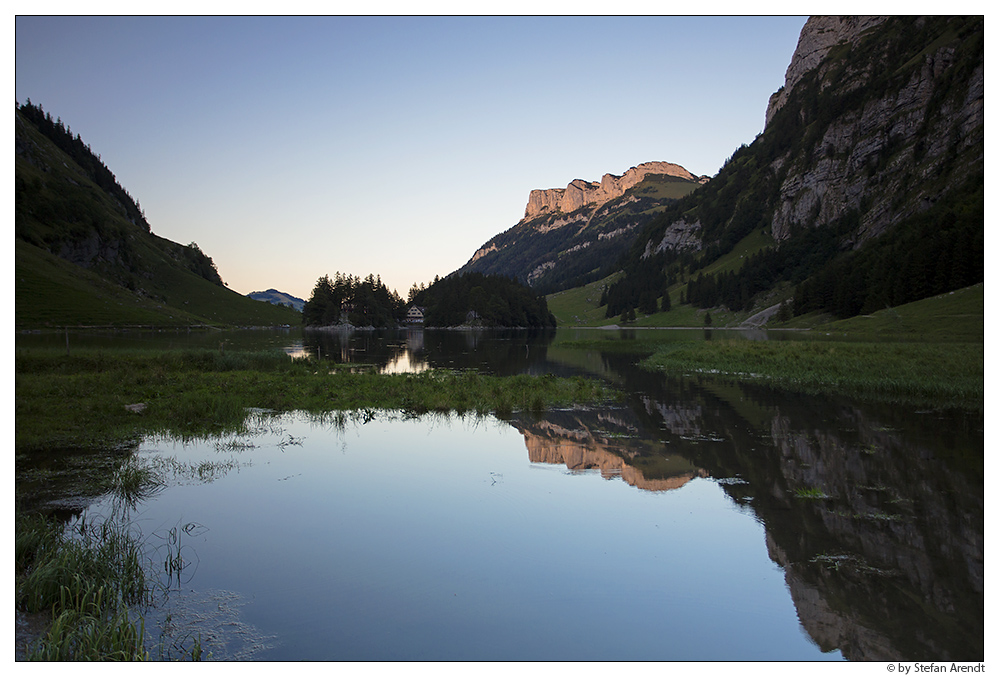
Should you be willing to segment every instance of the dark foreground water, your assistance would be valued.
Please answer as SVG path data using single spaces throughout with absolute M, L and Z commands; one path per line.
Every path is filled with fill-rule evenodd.
M 618 405 L 498 419 L 368 411 L 314 419 L 298 414 L 251 413 L 245 434 L 206 440 L 147 439 L 135 452 L 135 462 L 154 468 L 166 484 L 157 494 L 132 504 L 106 496 L 82 511 L 82 518 L 126 517 L 141 534 L 165 591 L 147 621 L 147 633 L 167 646 L 198 634 L 215 659 L 292 660 L 784 660 L 975 661 L 984 659 L 983 549 L 983 421 L 981 413 L 860 403 L 841 397 L 808 397 L 714 379 L 672 379 L 640 371 L 627 356 L 564 348 L 548 339 L 451 333 L 423 335 L 416 350 L 411 336 L 314 341 L 302 336 L 299 350 L 359 355 L 383 368 L 472 367 L 496 372 L 545 371 L 600 376 L 627 394 Z

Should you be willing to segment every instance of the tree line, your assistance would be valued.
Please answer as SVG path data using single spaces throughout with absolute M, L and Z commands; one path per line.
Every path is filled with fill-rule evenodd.
M 327 275 L 319 278 L 303 308 L 303 325 L 308 326 L 328 326 L 347 325 L 386 328 L 401 326 L 406 320 L 409 305 L 422 308 L 425 326 L 450 327 L 469 324 L 488 327 L 555 327 L 555 317 L 549 312 L 545 298 L 519 282 L 505 276 L 474 273 L 437 278 L 429 285 L 413 284 L 406 301 L 384 285 L 379 276 L 369 274 L 365 279 L 337 272 L 332 278 Z
M 647 314 L 669 309 L 668 289 L 684 279 L 679 301 L 702 309 L 723 306 L 734 311 L 749 309 L 757 295 L 783 282 L 794 287 L 793 315 L 822 311 L 843 318 L 896 306 L 975 284 L 984 281 L 984 176 L 974 175 L 928 210 L 866 243 L 859 250 L 843 250 L 842 239 L 858 229 L 860 215 L 855 211 L 822 228 L 800 227 L 790 239 L 746 257 L 740 269 L 708 274 L 703 271 L 703 261 L 694 260 L 690 253 L 665 252 L 636 262 L 619 280 L 604 291 L 600 303 L 607 306 L 606 317 L 615 317 L 632 309 Z M 657 299 L 662 296 L 662 305 L 657 309 Z
M 472 324 L 490 327 L 556 327 L 555 317 L 549 312 L 545 298 L 514 279 L 500 275 L 488 275 L 480 273 L 467 273 L 436 280 L 429 287 L 412 289 L 412 303 L 424 309 L 424 322 L 427 326 L 444 327 Z
M 327 275 L 320 277 L 303 308 L 303 324 L 307 326 L 327 326 L 344 325 L 382 327 L 396 327 L 404 321 L 406 313 L 406 303 L 394 290 L 390 291 L 381 281 L 380 276 L 369 275 L 362 280 L 358 276 L 345 275 L 337 272 L 332 279 Z

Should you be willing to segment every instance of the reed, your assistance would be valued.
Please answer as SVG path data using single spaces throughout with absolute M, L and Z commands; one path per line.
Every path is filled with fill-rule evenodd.
M 23 515 L 18 512 L 15 516 L 15 602 L 18 609 L 27 612 L 46 612 L 51 614 L 47 631 L 28 648 L 27 660 L 149 660 L 145 624 L 140 611 L 152 602 L 154 583 L 147 573 L 141 544 L 125 523 L 114 521 L 95 523 L 81 521 L 68 530 L 58 523 L 38 515 Z M 201 657 L 200 640 L 192 640 L 188 656 L 196 660 Z
M 141 622 L 136 626 L 129 614 L 129 606 L 149 603 L 150 596 L 138 542 L 123 527 L 110 522 L 94 525 L 81 522 L 67 535 L 58 525 L 39 516 L 27 517 L 17 516 L 15 542 L 17 572 L 16 601 L 18 608 L 28 612 L 50 611 L 53 616 L 47 632 L 32 648 L 28 660 L 134 660 L 148 657 L 143 647 L 144 628 Z

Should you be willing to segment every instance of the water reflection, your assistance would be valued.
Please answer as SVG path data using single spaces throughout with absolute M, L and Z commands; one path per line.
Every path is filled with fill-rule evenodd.
M 419 372 L 428 369 L 476 369 L 484 372 L 506 375 L 522 373 L 544 373 L 547 348 L 555 336 L 554 330 L 471 330 L 457 331 L 411 328 L 398 330 L 331 331 L 327 330 L 306 331 L 303 336 L 303 352 L 313 357 L 344 363 L 369 365 L 384 373 Z
M 109 458 L 115 469 L 139 453 L 169 486 L 150 495 L 129 495 L 115 507 L 151 518 L 154 504 L 179 501 L 161 524 L 196 523 L 211 529 L 197 541 L 200 567 L 188 585 L 238 589 L 255 600 L 245 608 L 275 645 L 258 655 L 263 658 L 486 658 L 777 659 L 828 657 L 878 661 L 980 660 L 984 659 L 984 425 L 982 413 L 862 403 L 847 398 L 802 396 L 716 378 L 669 378 L 639 370 L 632 356 L 567 348 L 545 334 L 413 331 L 302 336 L 303 352 L 398 371 L 438 368 L 591 375 L 609 381 L 627 395 L 614 407 L 514 414 L 501 421 L 367 412 L 298 421 L 260 415 L 245 435 L 206 442 L 200 449 L 156 440 Z M 772 626 L 751 615 L 754 607 L 793 602 L 794 632 L 803 629 L 814 645 L 802 647 L 793 635 L 755 636 Z M 52 479 L 72 472 L 72 455 L 36 457 L 49 505 L 67 507 Z M 579 640 L 596 618 L 604 620 L 605 645 Z M 760 557 L 775 571 L 780 585 L 764 585 Z M 598 334 L 610 339 L 642 338 L 641 329 Z M 31 475 L 18 458 L 19 490 Z M 663 643 L 665 636 L 686 638 L 678 644 Z M 319 582 L 299 591 L 297 580 Z M 530 474 L 532 467 L 564 471 Z M 615 585 L 590 586 L 595 578 Z
M 637 420 L 629 409 L 600 409 L 550 412 L 541 421 L 521 416 L 512 417 L 509 421 L 524 437 L 529 459 L 532 463 L 563 465 L 572 472 L 596 470 L 606 479 L 619 478 L 630 485 L 646 491 L 665 491 L 682 487 L 695 477 L 707 477 L 707 471 L 697 467 L 681 455 L 669 452 L 658 441 L 645 438 Z
M 602 355 L 605 364 L 621 376 L 643 430 L 658 430 L 659 449 L 679 450 L 689 463 L 716 478 L 740 478 L 722 485 L 735 503 L 749 506 L 766 527 L 769 556 L 782 568 L 803 626 L 823 650 L 838 648 L 850 660 L 980 660 L 984 659 L 983 614 L 983 420 L 980 414 L 957 411 L 917 411 L 898 406 L 862 404 L 838 397 L 807 397 L 715 379 L 665 379 L 634 368 L 626 357 Z M 650 444 L 635 452 L 627 462 L 641 465 L 665 453 Z

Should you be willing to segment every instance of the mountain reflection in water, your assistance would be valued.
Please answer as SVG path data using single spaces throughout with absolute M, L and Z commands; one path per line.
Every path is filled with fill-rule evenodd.
M 654 491 L 679 487 L 695 477 L 716 477 L 733 502 L 749 507 L 766 528 L 767 553 L 783 570 L 803 628 L 824 651 L 839 649 L 849 660 L 984 660 L 983 537 L 983 420 L 981 414 L 959 411 L 917 411 L 898 405 L 859 404 L 846 398 L 802 396 L 720 379 L 671 379 L 637 370 L 631 358 L 604 354 L 600 366 L 621 378 L 631 406 L 613 410 L 554 412 L 539 422 L 509 421 L 523 433 L 531 462 L 564 463 L 569 469 L 592 468 L 618 476 L 636 488 Z
M 481 584 L 506 585 L 519 562 L 495 563 L 489 558 L 500 552 L 516 555 L 525 531 L 540 520 L 575 518 L 575 511 L 603 506 L 610 487 L 567 504 L 568 496 L 525 493 L 513 495 L 517 509 L 485 491 L 505 470 L 508 490 L 528 491 L 518 468 L 565 468 L 566 475 L 598 475 L 662 502 L 607 515 L 607 524 L 633 523 L 617 546 L 636 549 L 610 567 L 639 568 L 635 557 L 660 558 L 641 563 L 645 573 L 623 577 L 630 586 L 655 588 L 645 599 L 638 592 L 616 621 L 631 628 L 595 658 L 624 656 L 740 660 L 762 638 L 749 626 L 741 638 L 713 636 L 720 621 L 700 599 L 678 608 L 676 579 L 691 575 L 688 568 L 710 566 L 698 553 L 719 538 L 704 515 L 671 512 L 677 506 L 710 508 L 672 499 L 713 486 L 718 497 L 762 527 L 764 538 L 754 552 L 783 579 L 801 626 L 820 651 L 854 660 L 895 661 L 984 660 L 984 418 L 982 412 L 860 402 L 841 396 L 805 396 L 715 377 L 671 378 L 637 369 L 634 356 L 564 346 L 543 333 L 426 331 L 338 334 L 304 333 L 298 349 L 314 356 L 373 365 L 383 370 L 474 369 L 496 374 L 545 373 L 601 378 L 624 394 L 614 406 L 512 414 L 477 431 L 448 430 L 447 417 L 429 420 L 398 446 L 345 455 L 319 432 L 293 432 L 295 440 L 306 437 L 304 448 L 282 446 L 275 457 L 249 443 L 218 443 L 219 448 L 239 450 L 231 473 L 267 498 L 269 510 L 254 515 L 262 523 L 281 522 L 270 538 L 281 539 L 296 531 L 308 534 L 308 558 L 282 557 L 285 568 L 315 557 L 315 569 L 330 586 L 338 567 L 357 576 L 380 574 L 368 582 L 361 610 L 372 608 L 371 593 L 389 591 L 391 614 L 369 619 L 371 628 L 399 615 L 393 580 L 417 580 L 411 557 L 424 554 L 428 581 L 438 561 L 451 582 L 468 575 L 467 597 L 492 592 Z M 220 481 L 210 488 L 231 493 L 184 497 L 186 515 L 202 500 L 213 538 L 231 548 L 253 550 L 225 529 L 236 529 L 258 505 L 246 504 L 225 524 L 219 504 L 248 500 L 245 485 Z M 476 507 L 508 510 L 513 522 L 503 525 L 501 513 L 458 514 L 454 534 L 434 524 L 437 541 L 399 530 L 408 550 L 396 552 L 383 532 L 446 499 L 434 517 L 441 520 Z M 537 581 L 535 561 L 545 550 L 531 550 L 522 576 L 506 590 L 507 633 L 519 632 L 529 592 L 548 596 L 558 580 Z M 530 653 L 525 634 L 509 635 L 513 653 L 499 653 L 500 639 L 443 658 L 553 658 L 551 643 L 539 642 Z M 349 416 L 311 423 L 355 444 L 382 420 L 401 415 L 368 411 L 363 419 Z M 524 450 L 504 459 L 475 455 L 496 427 L 522 435 Z M 742 586 L 740 556 L 730 550 L 707 585 L 726 595 L 730 584 Z M 684 631 L 693 633 L 678 655 L 675 641 L 658 647 L 623 619 L 632 613 L 651 635 Z M 670 531 L 679 542 L 665 542 L 645 522 L 686 519 L 701 533 Z M 455 542 L 478 569 L 454 569 L 443 552 L 419 549 Z M 50 481 L 36 493 L 41 501 L 80 513 L 85 502 L 68 504 Z M 475 625 L 447 615 L 442 604 L 435 621 L 452 633 L 470 633 Z M 201 576 L 226 555 L 204 540 Z M 578 547 L 577 563 L 600 567 L 588 546 L 574 546 L 566 535 L 560 547 Z M 342 559 L 351 548 L 370 547 L 374 563 Z M 427 604 L 442 583 L 404 593 Z M 337 529 L 329 549 L 304 526 L 284 527 L 299 520 L 318 534 Z M 536 623 L 566 620 L 538 602 Z M 308 657 L 316 642 L 304 635 L 291 657 Z M 493 531 L 466 530 L 462 520 L 491 520 Z M 445 457 L 440 450 L 454 436 L 468 445 Z M 62 467 L 73 461 L 63 454 L 32 461 Z M 360 577 L 343 589 L 329 587 L 347 604 Z M 592 643 L 560 647 L 581 659 Z M 525 536 L 548 549 L 552 531 Z M 263 609 L 268 584 L 261 582 L 254 604 Z M 498 611 L 489 607 L 489 627 L 499 632 Z M 419 619 L 406 626 L 427 635 L 430 626 Z M 353 520 L 383 518 L 387 521 L 353 528 Z M 376 653 L 364 657 L 411 658 L 416 654 Z M 627 340 L 626 333 L 603 332 L 601 338 Z M 350 647 L 369 639 L 353 629 Z M 399 559 L 404 567 L 391 572 L 383 562 Z M 361 543 L 338 540 L 350 535 L 372 539 Z M 578 631 L 567 620 L 563 640 Z M 393 501 L 407 501 L 402 512 L 392 510 Z M 364 486 L 378 476 L 378 491 Z M 605 509 L 618 510 L 618 494 Z M 725 609 L 732 618 L 746 610 Z M 486 578 L 493 565 L 499 578 Z M 459 613 L 478 613 L 471 605 Z M 184 460 L 193 468 L 201 459 Z

